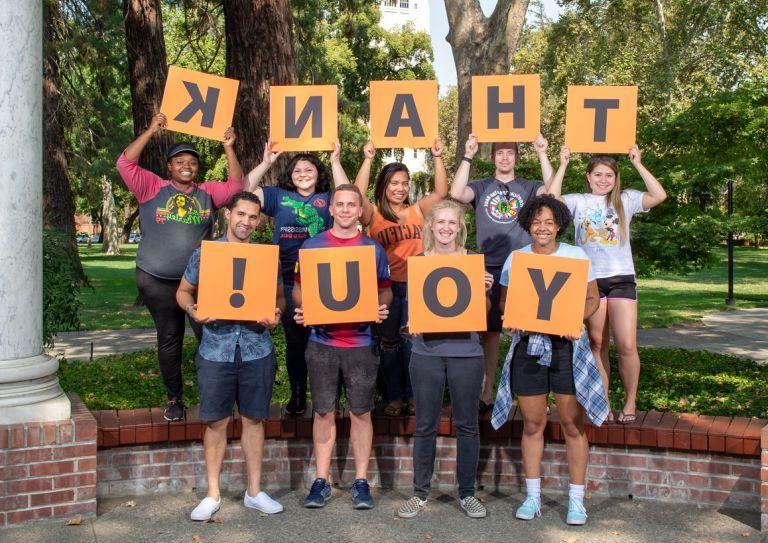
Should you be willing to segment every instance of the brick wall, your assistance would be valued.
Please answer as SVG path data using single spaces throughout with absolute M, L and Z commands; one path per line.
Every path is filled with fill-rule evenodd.
M 26 522 L 31 520 L 73 516 L 78 514 L 96 515 L 96 474 L 97 428 L 95 419 L 76 395 L 69 395 L 72 402 L 72 418 L 64 421 L 7 425 L 0 425 L 0 527 Z

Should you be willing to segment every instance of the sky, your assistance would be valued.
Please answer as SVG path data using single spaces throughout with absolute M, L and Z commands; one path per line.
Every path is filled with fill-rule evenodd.
M 456 73 L 451 48 L 445 38 L 448 32 L 448 23 L 443 0 L 429 0 L 430 16 L 430 32 L 435 59 L 435 69 L 442 93 L 448 86 L 456 84 Z M 555 20 L 559 17 L 560 9 L 555 0 L 543 0 L 544 7 L 549 17 Z M 490 15 L 497 2 L 493 0 L 479 0 L 486 15 Z

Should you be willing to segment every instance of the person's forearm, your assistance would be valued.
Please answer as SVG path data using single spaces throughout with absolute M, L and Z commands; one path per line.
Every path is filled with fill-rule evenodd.
M 448 180 L 446 168 L 443 160 L 441 156 L 435 156 L 434 161 L 435 174 L 434 181 L 434 193 L 440 196 L 440 198 L 445 198 L 448 194 Z M 466 160 L 461 162 L 465 164 Z
M 266 173 L 272 166 L 265 161 L 263 161 L 248 173 L 245 179 L 245 189 L 252 192 L 258 188 L 261 184 L 261 182 Z
M 341 160 L 331 160 L 331 167 L 334 184 L 334 186 L 337 186 L 345 184 L 349 184 L 348 178 L 340 161 Z
M 653 199 L 655 204 L 661 203 L 661 201 L 665 200 L 667 196 L 666 192 L 661 184 L 655 176 L 641 164 L 636 164 L 636 169 L 644 182 L 648 193 Z
M 565 172 L 567 168 L 566 164 L 561 162 L 558 169 L 550 179 L 548 180 L 545 179 L 545 191 L 550 194 L 556 197 L 560 197 L 562 193 L 562 185 L 564 178 Z
M 546 152 L 540 152 L 538 156 L 540 163 L 542 176 L 542 180 L 546 187 L 547 180 L 551 179 L 554 172 L 552 165 L 548 157 Z
M 195 304 L 195 300 L 193 294 L 186 290 L 179 288 L 176 293 L 176 299 L 177 303 L 182 310 L 186 312 L 188 307 Z
M 154 134 L 149 128 L 143 132 L 130 144 L 124 149 L 123 153 L 128 160 L 134 161 L 138 160 L 142 152 Z
M 393 299 L 393 294 L 391 288 L 384 289 L 380 289 L 378 293 L 378 297 L 379 305 L 385 305 L 389 306 Z
M 244 174 L 242 168 L 234 150 L 233 147 L 225 147 L 224 148 L 228 166 L 228 177 L 231 179 L 242 179 Z
M 471 165 L 468 161 L 462 160 L 455 174 L 451 185 L 450 192 L 452 198 L 462 201 L 461 197 L 467 187 L 469 180 L 469 176 Z
M 355 184 L 361 192 L 364 198 L 367 198 L 367 192 L 370 180 L 370 175 L 372 163 L 372 158 L 365 157 L 362 163 L 355 179 Z

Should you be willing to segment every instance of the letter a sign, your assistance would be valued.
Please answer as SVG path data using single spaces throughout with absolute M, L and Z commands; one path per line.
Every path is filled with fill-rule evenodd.
M 370 81 L 370 122 L 371 140 L 377 148 L 417 148 L 432 147 L 438 134 L 438 81 Z
M 561 336 L 568 334 L 576 336 L 580 335 L 582 327 L 589 267 L 589 260 L 583 259 L 571 258 L 515 252 L 511 263 L 504 318 L 504 327 Z
M 231 126 L 238 92 L 239 81 L 181 68 L 172 65 L 169 69 L 160 110 L 168 118 L 168 128 L 174 131 L 210 139 L 221 141 L 227 128 Z
M 464 256 L 425 256 L 408 258 L 408 286 L 409 330 L 413 333 L 486 331 L 486 299 L 484 277 L 484 255 L 466 255 Z
M 338 124 L 337 117 L 337 87 L 333 85 L 307 85 L 303 86 L 270 86 L 270 139 L 275 151 L 313 151 L 332 150 L 334 141 L 337 137 Z
M 568 86 L 565 135 L 565 144 L 573 152 L 604 153 L 626 153 L 635 144 L 638 88 L 634 86 L 617 87 L 613 86 Z
M 299 254 L 299 265 L 301 282 L 302 306 L 306 325 L 316 325 L 373 322 L 378 318 L 378 287 L 375 248 L 371 246 L 312 249 L 300 249 Z

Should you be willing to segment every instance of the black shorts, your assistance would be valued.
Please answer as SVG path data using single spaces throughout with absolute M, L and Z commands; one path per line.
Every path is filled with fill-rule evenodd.
M 528 342 L 528 337 L 524 336 L 516 347 L 512 361 L 512 369 L 510 376 L 512 383 L 512 392 L 517 395 L 528 396 L 546 394 L 550 392 L 561 394 L 575 395 L 572 360 L 573 354 L 573 346 L 571 341 L 555 336 L 550 336 L 552 343 L 552 361 L 549 367 L 541 365 L 538 358 L 527 354 Z
M 634 275 L 617 275 L 609 277 L 597 279 L 597 284 L 599 292 L 600 298 L 617 299 L 621 299 L 637 301 L 637 287 L 636 280 Z
M 249 361 L 242 361 L 239 346 L 236 350 L 234 362 L 216 362 L 208 360 L 197 354 L 196 361 L 199 391 L 200 410 L 199 417 L 201 421 L 211 421 L 220 420 L 232 415 L 234 403 L 237 403 L 239 414 L 254 420 L 268 419 L 273 385 L 277 363 L 274 351 L 265 357 Z
M 373 346 L 353 348 L 333 347 L 310 340 L 305 354 L 307 365 L 313 410 L 318 413 L 325 414 L 335 411 L 339 382 L 343 380 L 347 400 L 350 411 L 357 415 L 363 414 L 372 410 L 374 406 L 374 392 L 380 358 L 373 352 Z
M 501 291 L 501 286 L 499 282 L 501 275 L 502 267 L 486 267 L 486 271 L 493 275 L 493 284 L 489 294 L 490 302 L 490 309 L 487 315 L 487 332 L 502 332 L 502 312 L 499 306 Z

